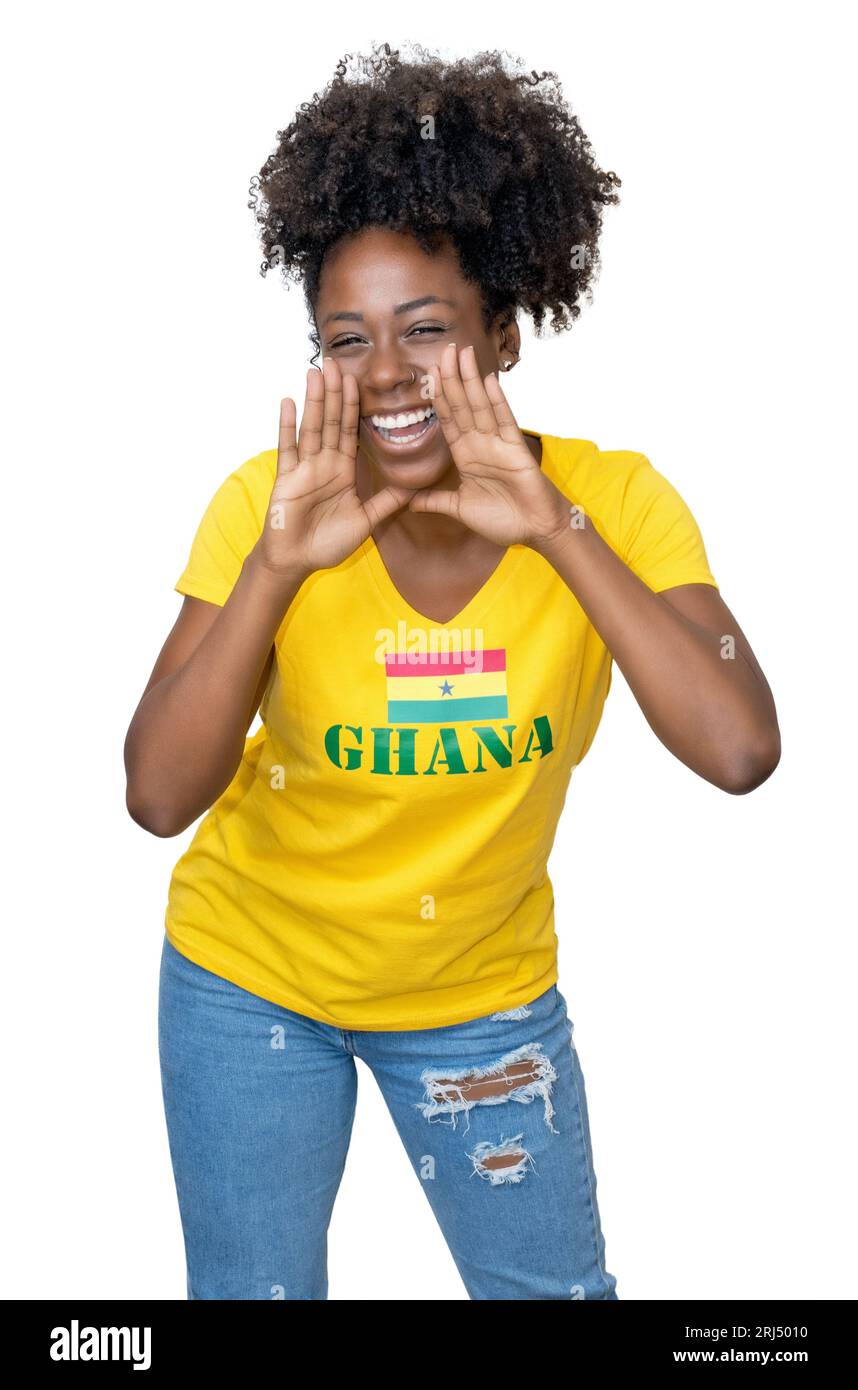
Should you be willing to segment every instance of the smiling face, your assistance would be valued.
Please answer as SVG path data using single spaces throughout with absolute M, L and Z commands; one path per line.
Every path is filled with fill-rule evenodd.
M 360 450 L 381 486 L 394 482 L 414 489 L 437 484 L 453 467 L 449 449 L 432 409 L 430 372 L 447 344 L 454 341 L 459 349 L 473 345 L 482 376 L 498 369 L 500 344 L 517 353 L 519 344 L 515 321 L 485 329 L 479 289 L 463 277 L 454 248 L 448 241 L 436 255 L 428 256 L 412 236 L 382 228 L 370 228 L 340 241 L 325 258 L 314 315 L 324 358 L 335 358 L 343 374 L 355 376 L 360 392 Z

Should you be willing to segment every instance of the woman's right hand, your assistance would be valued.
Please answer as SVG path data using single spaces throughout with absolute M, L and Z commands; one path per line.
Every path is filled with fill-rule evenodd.
M 354 376 L 342 376 L 337 362 L 326 358 L 322 372 L 309 369 L 303 417 L 297 440 L 295 436 L 296 408 L 291 397 L 281 400 L 277 472 L 263 531 L 254 549 L 258 560 L 265 569 L 288 578 L 337 565 L 356 550 L 380 522 L 405 505 L 413 494 L 413 489 L 387 487 L 363 503 L 356 490 L 356 464 L 359 429 L 359 390 Z

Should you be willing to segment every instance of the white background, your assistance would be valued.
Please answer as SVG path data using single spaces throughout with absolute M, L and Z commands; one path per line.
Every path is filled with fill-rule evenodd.
M 246 189 L 298 105 L 327 84 L 342 53 L 412 39 L 451 56 L 503 46 L 532 68 L 556 70 L 603 166 L 623 178 L 622 203 L 607 211 L 596 297 L 572 332 L 538 342 L 527 330 L 521 364 L 504 382 L 522 426 L 642 451 L 679 489 L 700 523 L 721 592 L 747 633 L 776 693 L 785 752 L 773 779 L 746 798 L 730 797 L 695 777 L 657 743 L 618 672 L 594 748 L 573 778 L 552 861 L 564 992 L 586 1080 L 607 1260 L 622 1299 L 856 1297 L 854 962 L 854 429 L 852 411 L 856 228 L 849 201 L 855 137 L 846 6 L 756 3 L 444 4 L 418 8 L 404 29 L 402 5 L 46 4 L 7 15 L 2 78 L 5 211 L 3 225 L 6 726 L 4 948 L 4 1296 L 184 1299 L 184 1256 L 160 1093 L 156 1032 L 158 972 L 169 871 L 192 835 L 159 842 L 124 813 L 124 732 L 181 600 L 173 591 L 201 512 L 218 483 L 246 458 L 274 445 L 280 396 L 300 394 L 310 351 L 301 292 L 265 277 Z M 466 1294 L 369 1072 L 361 1065 L 357 1126 L 329 1237 L 331 1299 L 458 1300 Z

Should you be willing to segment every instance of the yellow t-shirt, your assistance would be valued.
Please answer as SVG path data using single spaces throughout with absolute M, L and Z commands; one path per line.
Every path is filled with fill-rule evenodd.
M 547 863 L 570 777 L 592 743 L 610 684 L 611 656 L 574 596 L 547 561 L 524 545 L 512 545 L 475 597 L 446 625 L 424 618 L 400 597 L 371 538 L 341 564 L 308 577 L 285 615 L 275 640 L 276 659 L 260 709 L 263 725 L 249 737 L 234 780 L 204 817 L 171 879 L 165 929 L 174 947 L 197 964 L 264 998 L 333 1026 L 357 1030 L 423 1029 L 454 1024 L 529 1002 L 557 981 L 557 940 Z M 571 500 L 581 506 L 616 553 L 655 591 L 689 583 L 714 584 L 696 521 L 675 489 L 638 452 L 601 450 L 590 441 L 542 435 L 542 469 Z M 263 527 L 276 471 L 275 448 L 249 459 L 220 485 L 203 517 L 176 591 L 223 605 Z

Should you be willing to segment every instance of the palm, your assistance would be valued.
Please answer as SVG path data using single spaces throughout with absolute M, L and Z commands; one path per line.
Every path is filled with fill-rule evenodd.
M 297 466 L 278 475 L 271 497 L 271 509 L 282 503 L 288 520 L 288 540 L 299 547 L 308 566 L 313 569 L 331 567 L 349 555 L 366 539 L 371 529 L 369 517 L 356 492 L 352 462 L 338 452 L 326 450 L 299 462 Z
M 427 489 L 414 495 L 409 505 L 410 510 L 438 512 L 452 516 L 477 533 L 501 545 L 525 543 L 538 536 L 549 534 L 557 528 L 560 510 L 568 505 L 534 460 L 495 376 L 481 380 L 472 349 L 463 351 L 461 365 L 451 344 L 443 355 L 440 374 L 435 381 L 434 405 L 460 480 L 456 490 Z
M 277 474 L 270 501 L 266 527 L 262 539 L 266 563 L 275 569 L 287 569 L 298 563 L 309 571 L 333 567 L 355 551 L 379 522 L 410 500 L 411 490 L 388 487 L 364 503 L 358 495 L 355 482 L 359 417 L 359 392 L 353 376 L 341 377 L 337 363 L 325 361 L 323 373 L 308 372 L 307 393 L 300 431 L 295 438 L 295 403 L 287 397 L 281 403 Z
M 470 429 L 462 434 L 449 446 L 460 480 L 456 494 L 455 516 L 464 524 L 498 544 L 507 545 L 524 542 L 533 531 L 534 517 L 539 518 L 547 503 L 545 480 L 524 441 L 506 441 L 499 435 L 486 435 Z M 554 514 L 545 510 L 545 525 L 549 525 Z

